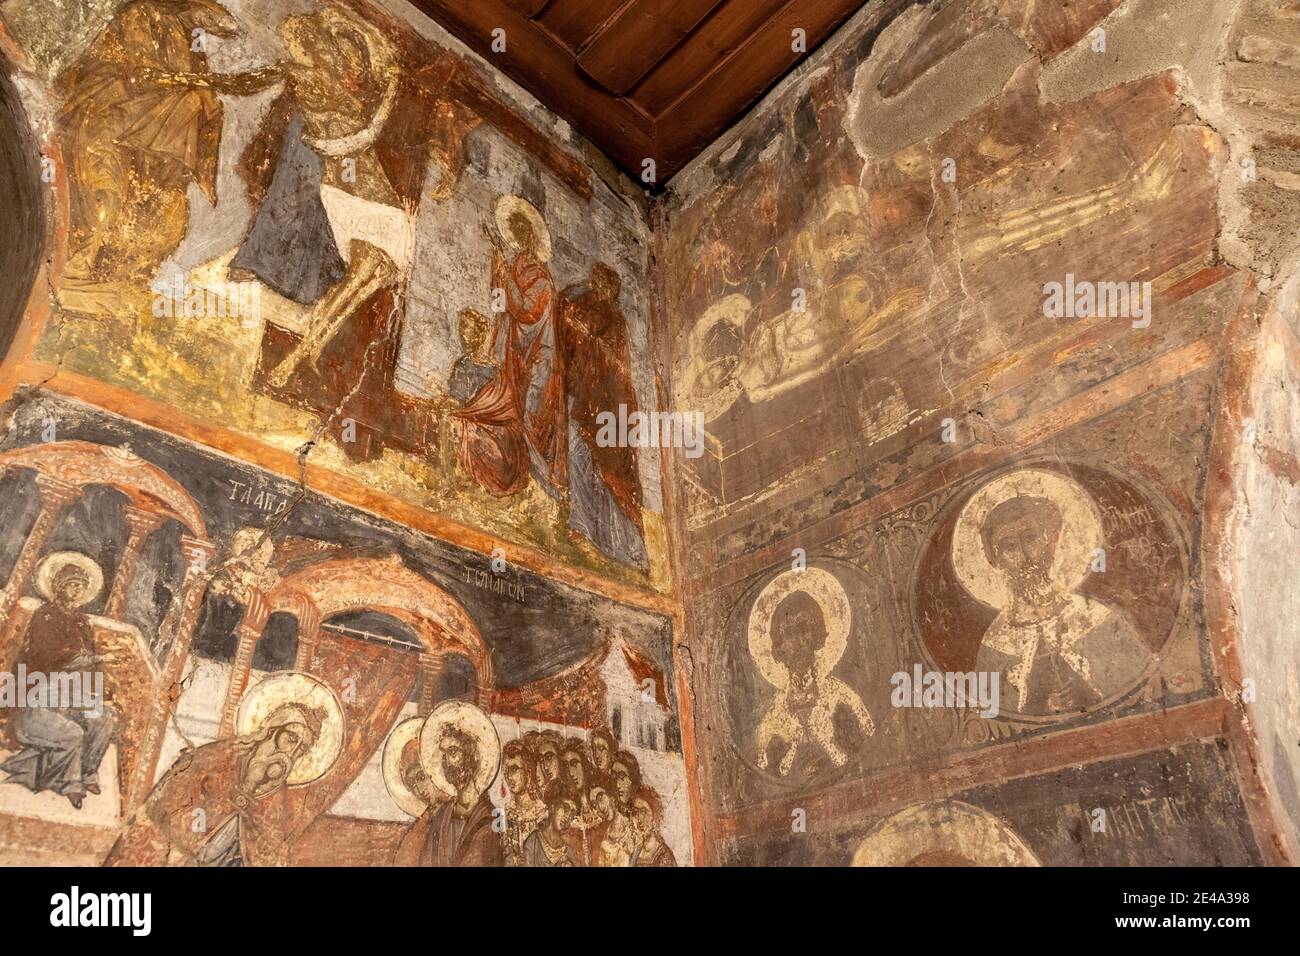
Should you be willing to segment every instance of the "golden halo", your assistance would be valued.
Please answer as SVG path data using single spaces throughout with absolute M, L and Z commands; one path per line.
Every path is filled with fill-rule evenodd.
M 731 294 L 712 304 L 696 323 L 690 334 L 686 354 L 692 358 L 683 372 L 677 394 L 678 411 L 695 411 L 697 404 L 707 420 L 715 419 L 728 409 L 739 397 L 744 387 L 735 374 L 722 387 L 712 387 L 708 394 L 699 395 L 698 381 L 708 366 L 702 357 L 704 339 L 711 329 L 723 322 L 741 330 L 753 307 L 751 301 L 742 294 Z M 738 369 L 740 361 L 740 350 L 734 358 Z
M 50 553 L 40 564 L 35 575 L 35 582 L 38 592 L 49 601 L 55 600 L 52 588 L 55 575 L 65 567 L 71 565 L 78 567 L 88 576 L 88 586 L 86 595 L 78 606 L 83 606 L 96 598 L 103 586 L 103 574 L 98 564 L 88 556 L 79 552 L 69 551 Z
M 543 262 L 549 261 L 552 254 L 552 248 L 550 232 L 542 216 L 532 204 L 520 197 L 513 195 L 503 195 L 497 200 L 494 212 L 495 219 L 499 232 L 512 249 L 518 251 L 509 227 L 509 220 L 515 212 L 523 214 L 531 223 L 537 242 L 539 259 Z
M 952 853 L 979 866 L 1041 866 L 1040 861 L 1024 842 L 1001 820 L 984 810 L 960 801 L 936 801 L 911 806 L 883 820 L 866 835 L 854 854 L 851 865 L 855 867 L 902 866 L 926 853 Z
M 264 679 L 244 695 L 239 708 L 235 729 L 240 736 L 255 736 L 263 730 L 269 718 L 281 709 L 294 706 L 311 708 L 326 712 L 322 728 L 307 753 L 296 761 L 286 781 L 289 786 L 302 785 L 319 779 L 331 768 L 342 750 L 344 721 L 341 707 L 334 693 L 314 676 L 298 672 L 281 672 Z
M 454 726 L 471 737 L 478 743 L 479 765 L 474 782 L 475 792 L 482 793 L 486 791 L 497 775 L 501 751 L 499 736 L 489 717 L 478 707 L 466 701 L 454 700 L 441 703 L 429 714 L 419 735 L 421 762 L 435 787 L 452 797 L 456 797 L 456 790 L 443 774 L 439 743 L 447 727 Z
M 768 583 L 756 599 L 749 616 L 748 645 L 750 653 L 764 679 L 775 688 L 782 689 L 789 684 L 789 676 L 785 667 L 777 663 L 772 656 L 771 623 L 774 612 L 784 598 L 797 591 L 802 591 L 814 599 L 822 610 L 828 632 L 825 644 L 817 654 L 814 669 L 819 678 L 828 676 L 840 659 L 846 649 L 852 614 L 846 593 L 836 577 L 824 569 L 809 567 L 802 571 L 791 570 L 783 573 Z
M 1022 496 L 1042 497 L 1054 502 L 1061 511 L 1063 524 L 1051 573 L 1053 581 L 1063 590 L 1072 591 L 1089 575 L 1092 552 L 1101 545 L 1103 537 L 1101 519 L 1089 495 L 1075 480 L 1053 472 L 1036 469 L 1023 469 L 996 478 L 979 489 L 964 506 L 954 529 L 952 548 L 953 565 L 963 586 L 977 599 L 991 607 L 1001 609 L 1010 602 L 1011 593 L 1004 574 L 990 563 L 984 549 L 980 532 L 993 508 L 1005 501 Z
M 418 738 L 425 722 L 424 718 L 416 716 L 400 722 L 390 734 L 385 744 L 382 759 L 382 776 L 388 792 L 398 807 L 408 814 L 417 818 L 425 812 L 428 805 L 405 784 L 403 778 L 402 753 L 409 742 Z

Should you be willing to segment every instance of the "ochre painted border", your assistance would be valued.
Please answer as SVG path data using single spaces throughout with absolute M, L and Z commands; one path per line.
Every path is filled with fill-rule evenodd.
M 624 584 L 558 561 L 536 549 L 511 542 L 437 514 L 373 488 L 363 482 L 310 462 L 302 466 L 296 453 L 268 445 L 257 438 L 200 420 L 166 404 L 42 361 L 28 360 L 14 370 L 15 379 L 24 384 L 39 383 L 43 389 L 89 404 L 194 443 L 217 450 L 250 465 L 296 481 L 304 477 L 306 488 L 447 542 L 489 556 L 495 548 L 503 549 L 509 562 L 563 584 L 571 585 L 628 605 L 671 616 L 677 607 L 671 597 Z

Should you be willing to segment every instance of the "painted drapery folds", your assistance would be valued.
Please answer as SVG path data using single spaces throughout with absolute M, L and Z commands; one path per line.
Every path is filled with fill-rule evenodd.
M 54 302 L 30 360 L 97 383 L 116 409 L 170 426 L 168 414 L 185 416 L 191 436 L 212 443 L 213 428 L 293 455 L 305 447 L 339 487 L 371 489 L 595 575 L 654 591 L 669 587 L 654 450 L 623 448 L 614 456 L 595 442 L 590 399 L 653 408 L 656 399 L 648 354 L 648 235 L 643 214 L 578 159 L 580 144 L 558 142 L 554 119 L 534 115 L 479 65 L 367 0 L 247 2 L 131 0 L 85 8 L 6 0 L 0 15 L 41 81 L 38 108 L 49 116 L 49 161 L 60 164 L 57 194 L 66 199 L 66 248 L 50 278 Z M 57 31 L 76 54 L 56 57 L 42 42 Z M 464 335 L 465 324 L 486 326 L 484 347 Z
M 343 0 L 4 0 L 0 5 L 0 197 L 6 289 L 0 295 L 6 396 L 0 470 L 0 670 L 8 679 L 0 719 L 0 863 L 143 865 L 675 866 L 695 860 L 656 450 L 598 443 L 599 412 L 653 408 L 646 209 L 625 183 L 586 164 L 582 140 L 404 4 Z

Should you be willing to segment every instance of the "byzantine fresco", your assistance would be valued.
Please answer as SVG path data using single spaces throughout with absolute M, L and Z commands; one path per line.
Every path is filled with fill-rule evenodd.
M 458 541 L 477 528 L 642 594 L 667 582 L 656 453 L 595 443 L 600 410 L 655 406 L 648 346 L 651 289 L 663 326 L 665 391 L 676 411 L 704 413 L 707 454 L 670 463 L 689 629 L 702 843 L 719 863 L 861 865 L 1242 865 L 1276 860 L 1253 767 L 1270 778 L 1292 823 L 1299 805 L 1280 706 L 1295 683 L 1264 641 L 1263 758 L 1242 740 L 1222 586 L 1200 562 L 1223 538 L 1225 406 L 1241 385 L 1228 361 L 1263 294 L 1219 216 L 1236 153 L 1203 114 L 1208 66 L 1131 56 L 1090 61 L 1089 35 L 1115 4 L 980 0 L 872 5 L 669 187 L 652 238 L 639 211 L 578 161 L 575 140 L 443 42 L 409 27 L 401 4 L 351 0 L 0 0 L 1 47 L 23 65 L 0 104 L 44 137 L 60 244 L 50 262 L 49 316 L 4 368 L 6 380 L 50 385 L 11 399 L 0 467 L 0 667 L 72 665 L 105 675 L 107 697 L 92 714 L 9 714 L 0 719 L 0 859 L 90 863 L 666 866 L 693 862 L 671 619 L 389 522 L 389 498 L 450 518 Z M 1254 382 L 1251 501 L 1285 501 L 1285 375 L 1277 352 Z M 1045 316 L 1043 285 L 1067 276 L 1151 283 L 1152 322 Z M 894 677 L 925 672 L 997 677 L 998 708 L 895 702 Z M 1283 536 L 1248 522 L 1238 529 L 1243 581 L 1272 581 Z M 1169 49 L 1184 55 L 1189 27 L 1175 22 Z
M 342 0 L 124 0 L 79 4 L 4 0 L 0 20 L 32 65 L 32 111 L 47 117 L 63 248 L 51 278 L 52 310 L 28 368 L 53 368 L 94 384 L 98 402 L 224 447 L 246 435 L 336 472 L 354 498 L 377 491 L 619 581 L 664 590 L 667 580 L 655 450 L 598 445 L 596 415 L 655 406 L 648 352 L 647 233 L 642 215 L 579 160 L 581 144 L 485 75 L 480 66 L 407 25 L 405 4 Z
M 10 64 L 0 48 L 0 154 L 0 208 L 8 211 L 0 225 L 0 274 L 8 278 L 0 293 L 0 355 L 6 354 L 20 326 L 27 295 L 34 281 L 41 253 L 42 224 L 45 202 L 37 143 L 26 121 L 19 92 L 11 77 Z
M 721 561 L 757 550 L 821 515 L 824 490 L 844 480 L 885 484 L 904 469 L 936 464 L 964 447 L 932 441 L 943 420 L 986 408 L 1019 384 L 1014 367 L 1041 368 L 1091 352 L 1098 365 L 1103 342 L 1127 344 L 1106 354 L 1109 374 L 1190 341 L 1197 329 L 1185 322 L 1156 322 L 1140 332 L 1117 320 L 1060 321 L 1043 315 L 1043 284 L 1069 273 L 1152 283 L 1156 296 L 1214 265 L 1214 181 L 1225 147 L 1211 131 L 1182 123 L 1176 86 L 1161 72 L 1059 102 L 1040 91 L 1057 73 L 1057 63 L 1039 64 L 1035 52 L 1076 41 L 1111 8 L 1084 3 L 1062 13 L 1057 4 L 954 2 L 929 11 L 914 7 L 846 32 L 806 78 L 790 82 L 673 183 L 665 210 L 665 316 L 673 325 L 673 400 L 679 408 L 704 411 L 709 436 L 703 458 L 680 463 L 689 530 L 717 541 Z M 1062 371 L 1048 391 L 1058 400 L 1096 383 L 1095 364 Z
M 686 569 L 701 582 L 686 599 L 699 653 L 693 676 L 700 711 L 721 731 L 702 742 L 701 778 L 723 861 L 748 864 L 989 865 L 1083 862 L 1058 832 L 1045 844 L 1010 807 L 961 795 L 971 776 L 1039 779 L 1038 787 L 1090 787 L 1112 772 L 1111 802 L 1167 787 L 1166 769 L 1154 758 L 1103 759 L 1143 749 L 1142 734 L 1167 732 L 1175 742 L 1204 738 L 1227 699 L 1201 565 L 1214 445 L 1228 329 L 1255 296 L 1253 276 L 1225 264 L 1216 242 L 1220 177 L 1229 149 L 1216 131 L 1193 118 L 1178 84 L 1161 66 L 1112 78 L 1088 62 L 1090 34 L 1111 6 L 958 1 L 865 9 L 822 51 L 669 185 L 661 241 L 674 403 L 705 413 L 706 455 L 674 461 Z M 1067 275 L 1151 284 L 1151 315 L 1050 318 L 1044 308 L 1045 284 Z M 1238 830 L 1221 855 L 1247 863 L 1260 855 L 1234 781 L 1233 757 L 1192 756 L 1181 778 L 1204 808 L 1230 802 Z M 973 702 L 895 698 L 897 676 L 997 680 L 995 713 Z M 1175 859 L 1186 823 L 1171 809 L 1170 825 L 1132 829 L 1116 863 Z M 1080 776 L 1053 774 L 1070 731 Z M 1185 859 L 1217 863 L 1216 849 L 1200 839 Z M 855 840 L 828 851 L 825 834 L 852 831 Z
M 727 847 L 722 859 L 734 865 L 797 865 L 946 867 L 1061 866 L 1249 866 L 1262 862 L 1234 775 L 1224 756 L 1226 741 L 1214 740 L 1012 780 L 956 789 L 950 796 L 936 799 L 919 793 L 899 794 L 861 821 L 826 818 L 810 808 L 808 834 L 791 835 L 789 825 L 751 826 Z
M 1150 499 L 1138 489 L 1098 469 L 1049 463 L 1015 466 L 982 483 L 938 528 L 918 568 L 916 615 L 926 649 L 940 670 L 999 672 L 1003 680 L 1002 712 L 1047 719 L 1102 707 L 1138 685 L 1177 622 L 1186 594 L 1185 548 Z
M 1215 693 L 1201 601 L 1185 584 L 1196 572 L 1197 519 L 1177 504 L 1200 493 L 1195 461 L 1209 446 L 1203 423 L 1188 422 L 1169 437 L 1178 455 L 1162 459 L 1163 483 L 1115 471 L 1112 452 L 1140 444 L 1153 420 L 1177 421 L 1177 411 L 1208 399 L 1214 384 L 1204 372 L 989 466 L 835 536 L 807 554 L 799 566 L 763 570 L 702 598 L 701 610 L 722 634 L 703 676 L 711 708 L 728 716 L 727 738 L 709 742 L 716 779 L 727 780 L 722 805 L 740 807 L 788 795 L 815 793 L 829 786 L 930 759 L 1199 700 Z M 894 675 L 924 672 L 998 675 L 997 714 L 981 715 L 979 706 L 900 707 L 891 698 Z
M 0 666 L 9 673 L 81 671 L 103 679 L 95 707 L 67 708 L 6 706 L 0 713 L 0 856 L 6 861 L 122 865 L 676 866 L 690 864 L 693 853 L 669 619 L 511 567 L 495 571 L 489 559 L 300 489 L 291 481 L 63 397 L 38 392 L 19 408 L 0 456 L 0 575 Z

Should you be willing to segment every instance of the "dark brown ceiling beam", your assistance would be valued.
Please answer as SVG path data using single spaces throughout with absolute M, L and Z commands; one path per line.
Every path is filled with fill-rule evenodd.
M 535 21 L 576 54 L 614 18 L 622 8 L 633 0 L 553 0 Z
M 508 4 L 526 18 L 531 19 L 542 10 L 549 0 L 505 0 Z
M 497 67 L 595 142 L 614 161 L 629 171 L 641 169 L 643 159 L 654 156 L 654 121 L 632 104 L 611 95 L 580 74 L 570 52 L 543 31 L 523 18 L 506 0 L 411 0 L 416 6 L 448 30 L 491 64 Z M 506 30 L 506 52 L 498 53 L 491 50 L 493 30 L 499 28 Z
M 650 116 L 658 116 L 743 45 L 772 13 L 773 2 L 762 3 L 751 0 L 724 0 L 710 16 L 707 23 L 692 34 L 658 63 L 635 89 L 632 95 Z
M 665 181 L 734 122 L 773 85 L 864 4 L 864 0 L 790 0 L 786 5 L 674 102 L 656 120 L 658 162 L 661 179 Z M 806 31 L 808 53 L 792 51 L 792 34 L 797 27 Z
M 723 0 L 637 0 L 623 8 L 581 52 L 577 61 L 580 69 L 615 96 L 622 96 L 635 86 L 658 63 L 675 48 L 720 4 Z

